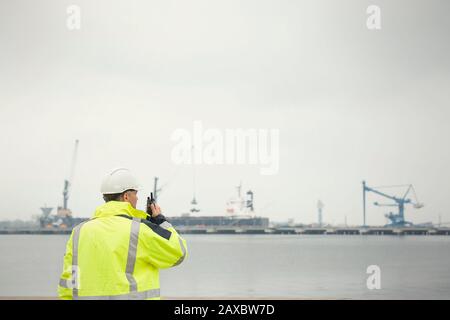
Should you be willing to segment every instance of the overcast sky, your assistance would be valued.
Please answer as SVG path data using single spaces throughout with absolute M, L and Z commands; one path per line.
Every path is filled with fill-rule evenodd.
M 1 0 L 0 5 L 0 144 L 1 151 L 0 219 L 30 219 L 44 204 L 54 206 L 62 204 L 63 181 L 69 174 L 74 141 L 81 140 L 69 206 L 77 217 L 89 217 L 102 200 L 99 191 L 101 180 L 108 170 L 118 166 L 129 167 L 144 184 L 139 205 L 141 209 L 157 175 L 164 186 L 159 201 L 166 215 L 177 215 L 189 209 L 193 191 L 193 166 L 173 164 L 170 153 L 175 145 L 170 136 L 177 129 L 193 130 L 193 121 L 200 120 L 205 128 L 226 129 L 280 129 L 280 161 L 278 174 L 263 176 L 258 165 L 197 165 L 197 198 L 203 215 L 225 214 L 225 202 L 235 193 L 235 186 L 242 180 L 244 190 L 254 190 L 256 214 L 278 221 L 294 218 L 296 222 L 312 223 L 317 220 L 317 200 L 324 201 L 324 221 L 343 224 L 346 215 L 349 224 L 362 224 L 362 179 L 374 186 L 412 183 L 425 207 L 419 211 L 407 207 L 406 218 L 415 222 L 450 221 L 450 149 L 448 141 L 450 134 L 450 26 L 448 1 L 318 1 L 257 0 L 197 1 L 37 1 Z M 366 9 L 371 3 L 381 7 L 381 30 L 368 30 Z M 70 3 L 81 7 L 81 30 L 69 30 L 66 25 Z M 369 205 L 368 224 L 385 224 L 385 210 Z M 371 194 L 369 201 L 387 202 Z

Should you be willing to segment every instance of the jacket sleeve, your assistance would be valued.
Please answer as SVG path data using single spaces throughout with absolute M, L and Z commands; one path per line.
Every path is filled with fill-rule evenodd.
M 141 237 L 142 244 L 148 254 L 148 262 L 157 268 L 162 269 L 173 267 L 182 263 L 187 256 L 187 249 L 186 240 L 182 238 L 169 222 L 162 216 L 156 220 L 142 220 L 143 223 Z
M 72 242 L 73 232 L 66 245 L 66 251 L 64 257 L 63 271 L 59 280 L 58 290 L 58 294 L 59 298 L 65 300 L 69 300 L 73 299 L 72 290 L 70 284 L 72 280 Z

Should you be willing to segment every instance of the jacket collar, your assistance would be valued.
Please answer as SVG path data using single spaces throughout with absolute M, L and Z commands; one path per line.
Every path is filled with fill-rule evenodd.
M 133 208 L 131 204 L 127 202 L 117 201 L 110 201 L 98 207 L 97 208 L 94 213 L 94 218 L 100 218 L 113 216 L 118 215 L 122 215 L 124 214 L 133 217 L 144 219 L 147 217 L 147 214 L 143 211 Z

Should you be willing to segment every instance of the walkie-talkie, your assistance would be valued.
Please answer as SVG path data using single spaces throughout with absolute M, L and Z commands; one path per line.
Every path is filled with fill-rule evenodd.
M 150 197 L 147 198 L 147 212 L 150 216 L 151 218 L 152 216 L 152 212 L 151 207 L 152 203 L 154 206 L 156 203 L 155 199 L 153 198 L 153 194 L 151 191 Z

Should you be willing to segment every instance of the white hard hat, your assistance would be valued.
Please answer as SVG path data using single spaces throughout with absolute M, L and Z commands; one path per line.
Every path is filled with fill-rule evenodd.
M 140 188 L 139 182 L 137 180 L 131 173 L 129 169 L 123 168 L 117 168 L 105 177 L 102 183 L 101 188 L 101 193 L 105 195 L 106 194 L 118 194 L 130 189 L 135 190 L 139 190 Z

